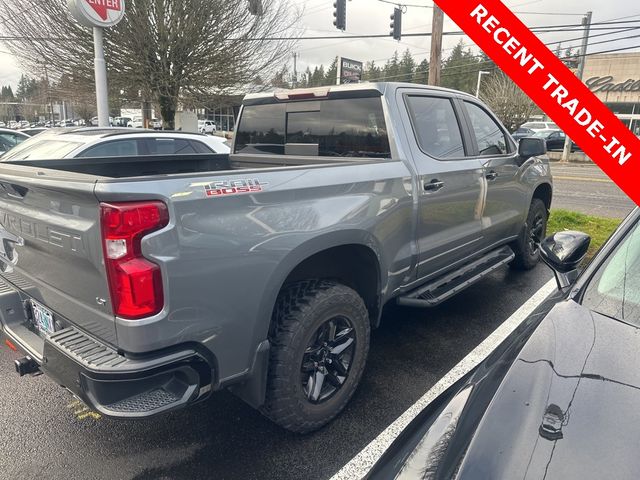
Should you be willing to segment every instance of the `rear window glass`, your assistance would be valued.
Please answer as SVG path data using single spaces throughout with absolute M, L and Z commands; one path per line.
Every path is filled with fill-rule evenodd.
M 236 132 L 235 153 L 338 157 L 363 157 L 390 158 L 390 149 L 381 101 L 379 97 L 374 98 L 334 99 L 315 101 L 245 106 Z
M 59 140 L 54 140 L 49 136 L 45 135 L 43 136 L 39 135 L 25 141 L 0 157 L 2 161 L 30 160 L 49 159 L 58 159 L 63 158 L 68 154 L 77 148 L 82 145 L 82 143 Z

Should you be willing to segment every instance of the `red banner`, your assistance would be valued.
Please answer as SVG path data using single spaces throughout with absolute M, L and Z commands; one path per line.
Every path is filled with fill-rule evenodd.
M 640 206 L 640 141 L 514 14 L 500 0 L 436 0 L 439 6 L 497 65 L 507 75 L 620 187 L 636 204 Z

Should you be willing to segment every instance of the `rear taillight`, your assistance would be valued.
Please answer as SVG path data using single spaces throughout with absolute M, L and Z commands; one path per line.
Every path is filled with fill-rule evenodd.
M 104 257 L 114 314 L 125 319 L 137 319 L 153 315 L 161 311 L 164 303 L 161 273 L 158 265 L 143 257 L 141 250 L 141 240 L 147 234 L 162 228 L 167 225 L 169 217 L 166 205 L 158 200 L 149 202 L 101 203 L 101 223 Z

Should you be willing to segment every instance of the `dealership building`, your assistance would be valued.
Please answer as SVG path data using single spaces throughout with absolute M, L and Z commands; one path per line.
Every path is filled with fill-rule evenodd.
M 640 52 L 595 55 L 587 56 L 583 78 L 585 83 L 596 96 L 607 105 L 614 114 L 637 135 L 640 135 Z

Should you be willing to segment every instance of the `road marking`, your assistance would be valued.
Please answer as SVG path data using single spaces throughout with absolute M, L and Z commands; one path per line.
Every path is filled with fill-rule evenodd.
M 584 177 L 562 176 L 555 176 L 554 174 L 553 179 L 556 180 L 583 181 L 601 183 L 606 183 L 615 184 L 609 179 L 604 179 Z
M 375 463 L 407 425 L 434 399 L 482 361 L 536 309 L 556 288 L 556 283 L 553 279 L 548 282 L 504 322 L 488 337 L 475 348 L 443 377 L 415 403 L 402 414 L 371 442 L 336 473 L 330 480 L 350 480 L 363 478 Z

